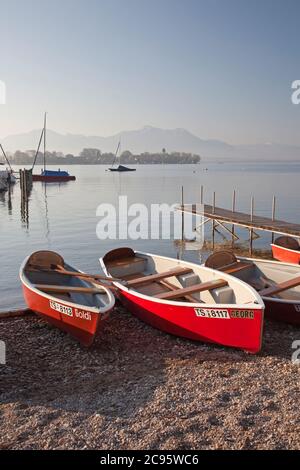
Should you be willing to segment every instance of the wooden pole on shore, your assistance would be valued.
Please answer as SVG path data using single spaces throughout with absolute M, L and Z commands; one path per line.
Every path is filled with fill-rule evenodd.
M 213 218 L 212 223 L 212 245 L 214 251 L 215 245 L 215 221 Z M 215 214 L 215 209 L 216 195 L 214 190 L 213 195 L 213 200 L 212 213 Z
M 253 228 L 250 228 L 250 232 L 249 247 L 249 252 L 250 256 L 252 256 L 253 250 Z M 251 200 L 251 209 L 250 218 L 251 222 L 253 222 L 254 210 L 254 198 L 252 195 Z
M 184 238 L 184 188 L 182 185 L 181 192 L 181 200 L 182 214 L 181 235 L 181 239 L 183 242 Z
M 234 188 L 232 198 L 232 213 L 236 212 L 235 211 L 236 201 L 236 191 Z M 232 228 L 232 249 L 234 249 L 235 233 L 235 227 L 233 223 Z
M 272 206 L 272 220 L 274 223 L 275 217 L 276 203 L 276 199 L 275 195 L 273 195 Z M 274 232 L 272 232 L 272 243 L 274 243 Z
M 28 227 L 29 216 L 28 203 L 28 201 L 29 196 L 32 186 L 32 170 L 20 169 L 19 172 L 20 178 L 21 200 L 21 213 L 22 221 L 26 223 Z

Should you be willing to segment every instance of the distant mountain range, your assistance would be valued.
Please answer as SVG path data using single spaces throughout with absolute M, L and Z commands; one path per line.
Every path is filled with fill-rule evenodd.
M 231 145 L 219 140 L 204 140 L 181 128 L 173 129 L 164 129 L 147 126 L 141 129 L 121 132 L 109 137 L 93 136 L 88 136 L 77 134 L 61 134 L 52 130 L 47 130 L 47 150 L 52 151 L 60 151 L 66 154 L 70 153 L 76 155 L 84 148 L 97 148 L 104 152 L 115 152 L 119 140 L 121 140 L 121 151 L 127 150 L 137 154 L 145 152 L 161 152 L 164 147 L 167 152 L 190 152 L 200 155 L 203 160 L 228 160 L 275 161 L 300 160 L 300 146 L 296 146 L 281 144 Z M 8 136 L 1 141 L 6 151 L 11 152 L 18 150 L 25 151 L 35 149 L 37 146 L 41 130 L 34 130 L 27 133 Z

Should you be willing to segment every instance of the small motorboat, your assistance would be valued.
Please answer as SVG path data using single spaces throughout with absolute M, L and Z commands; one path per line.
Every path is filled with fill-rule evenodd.
M 276 239 L 272 245 L 271 243 L 273 258 L 283 262 L 296 264 L 300 264 L 300 246 L 298 240 L 289 236 L 281 236 Z
M 33 174 L 32 177 L 32 181 L 51 182 L 63 182 L 72 181 L 76 180 L 76 177 L 71 175 L 66 171 L 58 170 L 57 171 L 51 170 L 45 170 L 45 169 L 41 171 L 41 174 Z
M 120 248 L 108 252 L 100 261 L 104 273 L 109 276 L 116 276 L 126 282 L 114 282 L 121 302 L 134 314 L 139 318 L 152 326 L 168 333 L 194 340 L 214 343 L 225 346 L 240 348 L 252 353 L 257 353 L 261 348 L 264 312 L 264 304 L 260 297 L 252 287 L 229 275 L 192 263 L 156 255 L 133 251 L 129 248 Z
M 220 251 L 212 254 L 206 261 L 205 266 L 225 272 L 247 283 L 254 288 L 255 288 L 265 303 L 265 311 L 266 317 L 279 321 L 290 323 L 296 325 L 300 325 L 300 267 L 292 264 L 269 260 L 237 257 L 231 252 L 227 251 Z
M 118 167 L 113 167 L 109 168 L 109 171 L 116 172 L 121 172 L 136 171 L 136 169 L 134 168 L 129 168 L 125 166 L 122 165 L 118 165 Z
M 99 327 L 108 316 L 114 306 L 115 300 L 113 295 L 107 287 L 101 284 L 97 280 L 65 263 L 63 259 L 59 254 L 49 251 L 38 251 L 25 259 L 20 269 L 20 277 L 27 306 L 50 323 L 73 336 L 84 346 L 90 346 L 93 341 Z M 102 276 L 94 276 L 100 278 Z

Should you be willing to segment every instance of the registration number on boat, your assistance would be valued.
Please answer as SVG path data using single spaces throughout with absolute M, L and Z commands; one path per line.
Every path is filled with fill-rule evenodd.
M 223 309 L 211 309 L 199 308 L 195 308 L 195 310 L 196 316 L 201 317 L 219 319 L 217 318 L 224 319 L 230 319 L 229 313 L 227 310 Z
M 58 312 L 65 314 L 69 316 L 73 316 L 73 309 L 70 307 L 65 306 L 54 301 L 50 300 L 50 305 L 51 309 L 52 309 Z

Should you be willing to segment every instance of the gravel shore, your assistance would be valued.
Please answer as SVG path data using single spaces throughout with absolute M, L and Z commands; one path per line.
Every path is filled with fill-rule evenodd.
M 0 340 L 7 342 L 7 365 L 0 365 L 0 449 L 234 449 L 300 449 L 300 419 L 299 415 L 300 367 L 291 363 L 292 342 L 300 338 L 300 329 L 287 325 L 265 321 L 264 346 L 260 355 L 252 356 L 241 351 L 188 341 L 167 335 L 146 325 L 118 306 L 107 322 L 90 350 L 84 349 L 64 333 L 47 325 L 44 321 L 33 315 L 0 319 Z

